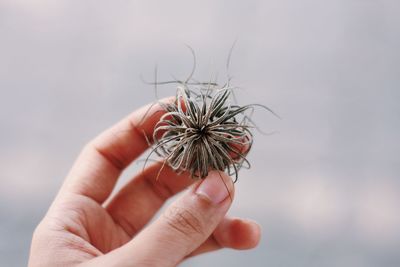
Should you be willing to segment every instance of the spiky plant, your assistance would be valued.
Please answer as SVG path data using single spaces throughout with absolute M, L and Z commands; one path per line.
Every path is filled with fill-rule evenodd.
M 227 86 L 220 88 L 214 84 L 208 84 L 207 88 L 203 87 L 192 89 L 187 83 L 183 83 L 178 86 L 174 103 L 162 105 L 166 112 L 155 126 L 153 137 L 155 144 L 153 152 L 164 158 L 164 162 L 177 172 L 188 171 L 193 178 L 205 178 L 210 170 L 227 171 L 230 175 L 235 174 L 235 182 L 237 179 L 239 170 L 247 161 L 246 157 L 252 146 L 253 136 L 250 130 L 251 126 L 245 112 L 253 107 L 253 105 L 240 106 L 235 104 L 231 104 L 232 89 Z
M 238 178 L 238 172 L 243 167 L 249 168 L 250 164 L 246 158 L 252 146 L 253 140 L 252 129 L 257 127 L 250 118 L 255 106 L 263 108 L 279 118 L 279 116 L 266 106 L 258 104 L 253 104 L 241 106 L 237 104 L 233 91 L 236 87 L 231 87 L 229 72 L 230 59 L 235 43 L 230 49 L 226 64 L 227 80 L 225 86 L 220 86 L 215 82 L 202 83 L 193 79 L 196 66 L 196 57 L 193 49 L 187 45 L 193 56 L 193 67 L 187 79 L 183 81 L 175 79 L 171 81 L 157 82 L 157 66 L 155 70 L 155 82 L 147 82 L 143 79 L 145 83 L 154 85 L 157 99 L 157 85 L 178 84 L 174 102 L 170 104 L 159 103 L 164 109 L 165 113 L 154 128 L 153 137 L 154 142 L 152 150 L 146 161 L 153 152 L 164 159 L 161 169 L 167 164 L 177 172 L 188 171 L 193 178 L 205 178 L 211 170 L 227 171 L 231 175 L 235 174 L 234 183 Z

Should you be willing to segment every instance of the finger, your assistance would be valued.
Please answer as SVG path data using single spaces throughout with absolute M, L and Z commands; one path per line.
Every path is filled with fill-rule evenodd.
M 127 166 L 144 151 L 148 148 L 147 138 L 151 139 L 152 133 L 157 122 L 164 112 L 163 108 L 158 104 L 151 104 L 140 109 L 134 112 L 110 128 L 88 143 L 83 150 L 74 165 L 64 184 L 62 191 L 77 193 L 90 197 L 100 203 L 104 202 L 110 194 L 115 184 L 123 169 Z M 171 99 L 166 99 L 161 102 L 167 102 Z
M 230 177 L 221 172 L 211 171 L 208 177 L 193 186 L 169 207 L 166 210 L 161 217 L 148 227 L 143 230 L 132 240 L 123 246 L 104 256 L 94 259 L 92 266 L 101 263 L 105 266 L 112 263 L 116 266 L 120 264 L 126 266 L 175 266 L 204 242 L 212 233 L 223 218 L 230 207 L 233 195 L 233 184 Z
M 208 252 L 217 250 L 223 248 L 229 248 L 241 250 L 249 249 L 253 248 L 257 246 L 260 240 L 261 236 L 261 228 L 256 222 L 249 220 L 238 218 L 233 218 L 225 217 L 222 221 L 217 227 L 211 236 L 199 247 L 189 255 L 189 257 Z
M 150 166 L 127 183 L 112 199 L 106 207 L 107 211 L 113 218 L 125 231 L 129 236 L 133 236 L 144 227 L 164 203 L 167 199 L 181 191 L 195 181 L 187 173 L 177 174 L 168 166 L 161 163 L 157 163 Z

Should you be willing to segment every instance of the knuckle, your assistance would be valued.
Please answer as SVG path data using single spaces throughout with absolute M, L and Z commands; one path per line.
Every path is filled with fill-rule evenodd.
M 40 239 L 42 235 L 43 231 L 41 228 L 42 228 L 42 222 L 40 222 L 35 228 L 32 235 L 32 244 L 33 244 L 37 243 Z
M 165 218 L 168 225 L 172 228 L 181 233 L 185 236 L 189 237 L 195 235 L 203 235 L 204 231 L 204 224 L 201 219 L 199 215 L 192 211 L 186 208 L 178 207 L 172 207 L 164 214 L 164 218 Z

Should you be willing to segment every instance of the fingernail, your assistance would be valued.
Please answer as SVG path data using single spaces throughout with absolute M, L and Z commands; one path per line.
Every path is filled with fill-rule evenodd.
M 205 198 L 214 204 L 217 204 L 221 202 L 228 197 L 229 193 L 227 186 L 224 181 L 222 174 L 216 171 L 212 171 L 214 172 L 210 172 L 209 176 L 205 178 L 196 190 L 196 194 L 201 196 Z

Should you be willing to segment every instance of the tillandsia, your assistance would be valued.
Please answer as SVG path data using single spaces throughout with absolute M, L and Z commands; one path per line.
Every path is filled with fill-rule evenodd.
M 230 77 L 226 84 L 220 87 L 216 82 L 203 83 L 197 82 L 192 79 L 194 67 L 191 74 L 186 81 L 155 82 L 154 85 L 167 84 L 177 84 L 176 94 L 173 102 L 168 104 L 160 103 L 165 112 L 155 126 L 153 134 L 154 143 L 152 152 L 163 158 L 163 168 L 165 163 L 177 172 L 189 172 L 192 178 L 205 178 L 211 170 L 225 171 L 230 175 L 234 175 L 234 183 L 238 178 L 238 172 L 243 167 L 250 168 L 250 163 L 246 158 L 253 144 L 253 137 L 252 130 L 256 127 L 252 121 L 251 116 L 256 106 L 262 107 L 276 115 L 270 108 L 258 104 L 238 105 L 234 93 L 235 87 L 230 86 Z M 230 64 L 228 59 L 227 69 Z
M 242 106 L 230 104 L 231 89 L 226 87 L 220 88 L 210 85 L 204 92 L 201 87 L 199 95 L 185 85 L 178 86 L 175 103 L 164 105 L 165 113 L 155 127 L 153 138 L 156 144 L 154 150 L 159 156 L 164 157 L 165 162 L 176 171 L 188 171 L 193 178 L 205 178 L 210 170 L 228 171 L 230 174 L 234 173 L 236 178 L 239 170 L 247 161 L 246 157 L 252 145 L 253 137 L 245 116 L 240 121 L 237 117 L 253 106 Z

